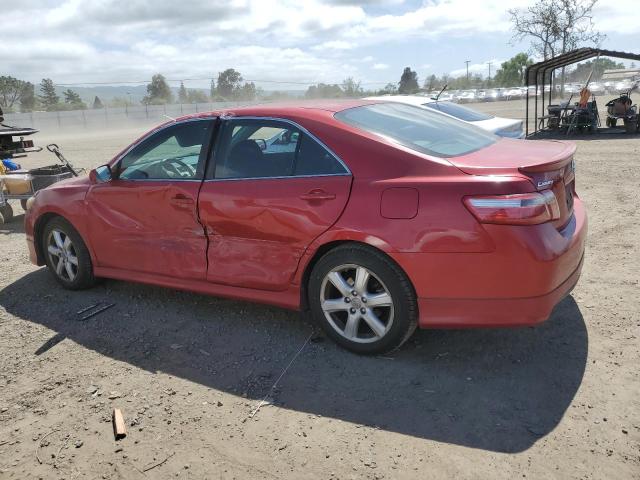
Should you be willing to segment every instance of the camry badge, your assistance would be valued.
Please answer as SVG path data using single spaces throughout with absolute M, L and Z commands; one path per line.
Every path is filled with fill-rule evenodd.
M 554 180 L 547 180 L 543 181 L 539 181 L 537 184 L 537 188 L 539 189 L 544 188 L 553 184 Z

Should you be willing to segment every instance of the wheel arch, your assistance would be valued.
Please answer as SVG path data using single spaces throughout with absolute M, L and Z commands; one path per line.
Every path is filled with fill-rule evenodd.
M 37 259 L 37 264 L 40 266 L 45 265 L 46 261 L 45 260 L 42 235 L 47 224 L 54 218 L 61 218 L 70 224 L 80 236 L 87 247 L 93 264 L 95 265 L 95 256 L 85 234 L 77 226 L 77 225 L 66 216 L 56 211 L 47 211 L 38 216 L 38 217 L 34 223 L 33 236 Z
M 380 244 L 376 245 L 361 240 L 353 239 L 346 239 L 342 238 L 329 241 L 320 245 L 314 252 L 304 266 L 300 279 L 300 309 L 303 311 L 309 311 L 308 288 L 309 279 L 313 269 L 320 259 L 325 255 L 336 248 L 343 245 L 350 244 L 359 245 L 378 252 L 386 257 L 405 275 L 415 295 L 416 294 L 415 287 L 411 279 L 401 266 L 388 254 L 389 250 L 382 248 Z M 384 246 L 388 246 L 385 242 Z

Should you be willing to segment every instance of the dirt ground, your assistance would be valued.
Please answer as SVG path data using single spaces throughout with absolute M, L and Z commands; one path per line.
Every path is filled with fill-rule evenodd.
M 28 263 L 21 216 L 0 228 L 0 479 L 242 479 L 246 478 L 373 479 L 419 478 L 440 479 L 627 479 L 640 478 L 640 289 L 640 237 L 639 196 L 640 136 L 577 136 L 577 189 L 589 208 L 590 230 L 583 275 L 575 291 L 556 308 L 549 322 L 534 328 L 461 331 L 420 331 L 399 351 L 388 357 L 360 357 L 337 348 L 298 313 L 258 305 L 110 280 L 87 292 L 63 291 L 46 271 Z M 43 132 L 36 138 L 40 144 L 55 140 L 78 166 L 90 167 L 104 163 L 146 128 L 131 131 L 84 132 L 74 137 L 67 132 Z M 513 116 L 523 116 L 523 101 L 479 105 L 475 108 Z M 128 426 L 128 437 L 115 443 L 111 423 L 111 410 L 121 408 Z M 84 322 L 75 312 L 100 301 L 113 302 L 116 306 Z M 30 158 L 27 165 L 50 163 L 51 155 L 43 153 Z M 275 389 L 271 387 L 301 348 Z M 250 415 L 265 396 L 269 399 L 251 419 Z

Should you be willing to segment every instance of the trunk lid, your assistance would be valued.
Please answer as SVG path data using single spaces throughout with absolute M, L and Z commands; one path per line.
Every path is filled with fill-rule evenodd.
M 575 172 L 574 155 L 577 147 L 572 142 L 556 141 L 536 141 L 501 139 L 494 144 L 484 149 L 463 156 L 447 159 L 455 166 L 465 173 L 473 175 L 500 176 L 510 176 L 517 175 L 526 176 L 531 182 L 537 191 L 551 190 L 556 197 L 560 211 L 560 218 L 552 223 L 558 228 L 562 228 L 568 223 L 573 212 L 573 198 L 575 194 Z

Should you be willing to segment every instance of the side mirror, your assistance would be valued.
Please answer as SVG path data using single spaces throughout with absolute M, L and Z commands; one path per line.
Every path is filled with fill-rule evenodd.
M 103 183 L 108 182 L 112 180 L 112 173 L 109 165 L 102 165 L 90 171 L 89 178 L 92 183 Z

